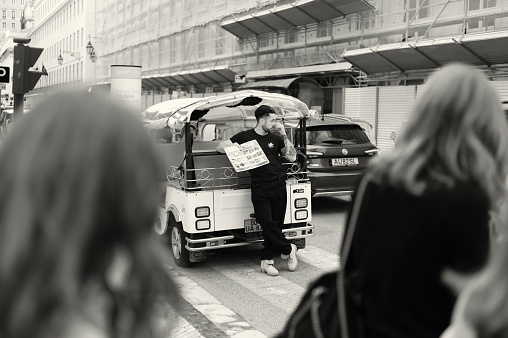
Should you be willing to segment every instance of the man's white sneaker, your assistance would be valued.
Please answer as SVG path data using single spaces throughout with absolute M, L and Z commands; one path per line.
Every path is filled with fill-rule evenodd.
M 262 272 L 263 272 L 270 276 L 278 276 L 278 270 L 273 266 L 274 262 L 273 260 L 262 260 L 261 263 L 261 268 Z
M 298 265 L 298 260 L 296 255 L 297 249 L 296 245 L 295 244 L 291 244 L 291 251 L 288 258 L 288 269 L 291 271 L 295 271 Z

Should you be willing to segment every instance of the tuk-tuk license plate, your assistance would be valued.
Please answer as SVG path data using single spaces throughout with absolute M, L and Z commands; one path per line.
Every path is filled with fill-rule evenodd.
M 355 166 L 359 165 L 359 163 L 358 158 L 335 158 L 331 159 L 331 165 L 334 166 Z
M 261 232 L 262 230 L 262 229 L 261 225 L 257 223 L 255 219 L 246 219 L 248 220 L 244 220 L 244 223 L 245 233 L 257 232 Z

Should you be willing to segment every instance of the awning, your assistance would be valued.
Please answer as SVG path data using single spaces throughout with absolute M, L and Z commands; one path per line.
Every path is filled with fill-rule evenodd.
M 348 62 L 342 62 L 336 63 L 322 65 L 318 65 L 298 67 L 289 68 L 273 69 L 257 71 L 250 71 L 246 73 L 246 78 L 249 79 L 286 76 L 297 75 L 327 74 L 342 73 L 347 71 L 352 68 L 352 64 Z
M 244 84 L 240 87 L 241 89 L 252 88 L 269 87 L 284 88 L 288 88 L 294 81 L 298 79 L 299 78 L 290 78 L 286 79 L 266 80 L 251 82 L 249 82 Z
M 146 89 L 166 87 L 183 87 L 193 85 L 207 85 L 224 83 L 229 82 L 234 82 L 236 73 L 228 68 L 227 66 L 217 66 L 219 67 L 214 67 L 188 71 L 184 71 L 164 74 L 142 76 L 142 87 Z
M 371 5 L 363 0 L 301 0 L 289 4 L 278 6 L 274 8 L 247 15 L 222 22 L 221 27 L 240 38 L 254 35 L 258 35 L 287 29 L 312 23 L 320 22 L 351 14 L 373 9 Z
M 440 67 L 451 62 L 460 62 L 478 66 L 492 67 L 498 65 L 508 66 L 508 31 L 465 35 L 457 37 L 451 37 L 383 45 L 373 48 L 365 48 L 357 50 L 347 51 L 341 56 L 346 60 L 362 71 L 370 75 L 375 74 L 395 72 L 403 73 L 408 71 L 429 70 Z

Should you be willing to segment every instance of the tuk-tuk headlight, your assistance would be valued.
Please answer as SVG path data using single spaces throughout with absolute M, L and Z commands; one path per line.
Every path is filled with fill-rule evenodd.
M 204 206 L 202 207 L 197 207 L 195 210 L 195 217 L 198 218 L 209 217 L 210 215 L 210 209 L 208 206 Z
M 201 220 L 197 220 L 196 223 L 196 229 L 199 230 L 205 230 L 210 229 L 211 224 L 209 219 L 203 219 Z
M 299 210 L 295 212 L 295 219 L 298 220 L 303 220 L 308 218 L 308 214 L 307 210 Z
M 306 208 L 308 206 L 308 202 L 307 198 L 298 198 L 294 200 L 295 208 Z

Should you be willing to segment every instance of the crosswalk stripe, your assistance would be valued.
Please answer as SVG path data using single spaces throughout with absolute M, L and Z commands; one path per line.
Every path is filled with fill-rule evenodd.
M 281 274 L 277 277 L 268 277 L 260 271 L 260 266 L 238 255 L 228 255 L 226 260 L 217 260 L 208 266 L 221 273 L 225 277 L 235 282 L 241 287 L 248 289 L 262 299 L 289 314 L 293 312 L 307 289 L 285 278 L 291 276 L 292 272 L 287 271 L 286 261 L 276 258 L 276 266 Z M 235 338 L 266 338 L 265 334 L 255 329 L 240 316 L 224 305 L 217 299 L 191 279 L 174 270 L 170 269 L 170 273 L 179 287 L 182 295 L 189 303 L 229 336 Z M 297 257 L 300 262 L 313 266 L 326 272 L 339 268 L 339 256 L 314 246 L 309 245 L 304 249 L 298 250 Z M 193 328 L 184 318 L 180 318 L 172 332 L 187 332 L 189 336 L 204 337 L 195 329 L 193 333 L 189 333 Z M 289 293 L 293 297 L 287 297 Z
M 255 293 L 267 301 L 289 313 L 295 309 L 306 290 L 304 287 L 294 283 L 283 277 L 284 273 L 292 273 L 283 269 L 279 269 L 279 276 L 272 278 L 267 278 L 265 274 L 261 273 L 258 265 L 244 259 L 239 256 L 233 255 L 228 256 L 228 261 L 214 262 L 212 268 L 218 271 L 223 275 Z M 313 246 L 307 246 L 306 248 L 298 251 L 297 256 L 299 260 L 323 270 L 324 272 L 333 270 L 338 268 L 339 257 L 326 251 Z M 287 298 L 287 294 L 292 294 L 297 296 L 295 297 Z M 287 261 L 283 261 L 285 266 Z
M 233 311 L 228 308 L 195 282 L 189 278 L 182 275 L 175 271 L 170 271 L 171 276 L 180 289 L 181 295 L 195 308 L 205 316 L 218 327 L 224 328 L 225 333 L 229 336 L 235 338 L 267 338 L 264 334 L 252 327 Z
M 339 267 L 340 263 L 340 259 L 338 255 L 334 254 L 322 249 L 318 248 L 314 246 L 307 245 L 305 249 L 302 249 L 297 252 L 297 256 L 299 260 L 306 263 L 314 266 L 325 271 L 331 271 L 335 270 Z

